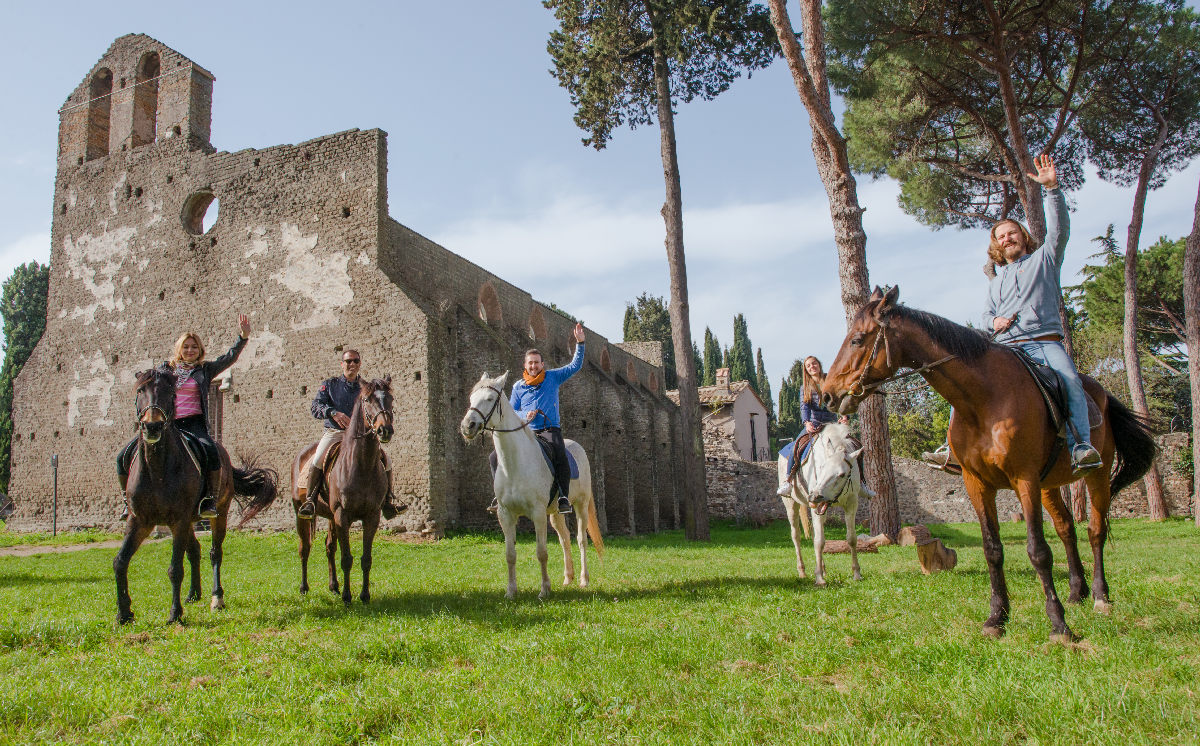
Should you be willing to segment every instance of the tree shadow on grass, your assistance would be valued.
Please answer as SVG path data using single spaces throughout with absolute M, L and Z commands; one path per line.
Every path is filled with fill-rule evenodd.
M 16 574 L 5 574 L 0 581 L 0 585 L 7 587 L 52 585 L 63 584 L 84 584 L 102 582 L 106 579 L 101 575 L 82 576 L 78 575 L 65 575 L 61 576 L 49 575 L 38 575 L 30 573 L 20 573 Z

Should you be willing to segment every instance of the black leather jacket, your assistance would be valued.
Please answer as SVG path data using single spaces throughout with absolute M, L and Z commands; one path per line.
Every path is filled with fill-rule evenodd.
M 209 388 L 214 378 L 231 366 L 238 358 L 247 341 L 246 339 L 239 336 L 236 342 L 225 354 L 214 360 L 202 362 L 192 374 L 192 379 L 196 381 L 199 391 L 201 407 L 206 423 L 208 418 L 208 400 Z M 174 368 L 169 361 L 164 361 L 158 369 L 174 373 Z

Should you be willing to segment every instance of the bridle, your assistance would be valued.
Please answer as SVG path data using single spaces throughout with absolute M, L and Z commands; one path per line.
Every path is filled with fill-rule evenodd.
M 904 373 L 897 373 L 867 385 L 866 378 L 877 356 L 881 341 L 885 352 L 885 361 L 888 368 L 892 369 L 892 361 L 887 333 L 890 322 L 886 319 L 877 320 L 878 327 L 871 353 L 858 378 L 850 387 L 847 392 L 847 396 L 860 399 L 875 392 L 888 383 L 899 380 L 903 380 L 930 370 L 958 357 L 954 354 L 948 355 L 936 361 Z M 929 386 L 928 382 L 920 386 L 901 392 L 879 392 L 885 394 L 905 394 Z
M 532 420 L 528 420 L 517 427 L 508 429 L 488 427 L 490 420 L 499 405 L 501 397 L 503 396 L 502 391 L 493 386 L 487 385 L 486 388 L 494 392 L 496 396 L 492 403 L 491 407 L 486 415 L 480 410 L 474 406 L 469 407 L 468 411 L 473 411 L 481 417 L 482 421 L 481 429 L 487 431 L 495 433 L 504 433 L 515 432 L 527 428 L 532 422 Z
M 148 404 L 144 407 L 136 408 L 136 396 L 135 403 L 137 427 L 135 428 L 140 432 L 144 434 L 148 425 L 157 424 L 168 425 L 172 423 L 174 419 L 172 413 L 167 412 L 162 406 L 154 403 Z M 153 422 L 148 422 L 143 419 L 147 412 L 158 412 L 162 417 L 161 423 Z M 139 386 L 139 392 L 147 385 L 157 385 L 157 377 L 155 376 L 147 380 L 143 386 Z M 157 391 L 153 393 L 157 396 Z
M 365 406 L 360 407 L 364 427 L 366 431 L 354 437 L 359 438 L 374 436 L 382 441 L 382 434 L 383 428 L 387 426 L 386 417 L 384 424 L 377 427 L 373 424 L 382 415 L 391 415 L 390 411 L 380 402 L 378 411 L 372 416 L 368 416 Z M 376 390 L 370 398 L 375 399 L 380 392 Z

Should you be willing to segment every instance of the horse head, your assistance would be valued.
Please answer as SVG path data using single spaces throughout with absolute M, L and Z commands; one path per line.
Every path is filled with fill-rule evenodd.
M 493 379 L 485 372 L 470 393 L 468 409 L 460 424 L 460 433 L 468 443 L 485 430 L 499 409 L 509 372 Z
M 135 387 L 135 402 L 137 426 L 146 444 L 156 444 L 161 438 L 167 425 L 174 420 L 176 389 L 174 376 L 168 371 L 154 368 L 137 373 Z
M 896 308 L 899 289 L 896 285 L 885 293 L 877 286 L 867 303 L 863 305 L 850 323 L 848 332 L 826 375 L 821 402 L 828 408 L 844 415 L 854 414 L 864 397 L 874 390 L 872 383 L 881 382 L 893 374 L 900 365 L 899 356 L 893 354 L 887 333 L 892 315 Z
M 842 494 L 853 487 L 857 459 L 862 452 L 861 448 L 852 451 L 848 450 L 849 440 L 849 431 L 847 426 L 835 423 L 825 425 L 813 445 L 812 461 L 817 473 L 810 483 L 810 499 L 819 495 L 824 498 L 824 504 L 838 503 Z
M 361 382 L 359 395 L 364 424 L 368 431 L 375 435 L 381 443 L 388 443 L 394 435 L 393 397 L 391 391 L 392 380 L 390 375 L 380 379 Z

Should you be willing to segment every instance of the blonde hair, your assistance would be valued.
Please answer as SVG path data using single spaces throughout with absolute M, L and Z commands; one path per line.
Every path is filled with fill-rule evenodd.
M 184 344 L 190 337 L 200 349 L 199 356 L 193 364 L 198 364 L 204 360 L 205 354 L 205 348 L 199 336 L 196 333 L 188 331 L 181 335 L 174 345 L 172 357 L 170 361 L 172 366 L 176 366 L 183 360 L 182 353 L 182 349 Z
M 803 384 L 802 395 L 805 402 L 811 402 L 814 393 L 820 394 L 825 378 L 825 373 L 822 365 L 819 359 L 814 356 L 807 356 L 802 363 L 802 378 Z M 807 364 L 810 359 L 816 361 L 819 372 L 817 376 L 811 376 L 807 369 Z
M 989 232 L 990 240 L 988 250 L 988 257 L 994 264 L 1002 266 L 1007 264 L 1008 260 L 1004 251 L 995 237 L 995 230 L 1003 224 L 1010 223 L 1016 225 L 1024 241 L 1025 253 L 1030 253 L 1035 249 L 1034 242 L 1031 235 L 1023 224 L 1013 219 L 1005 219 L 994 223 Z

